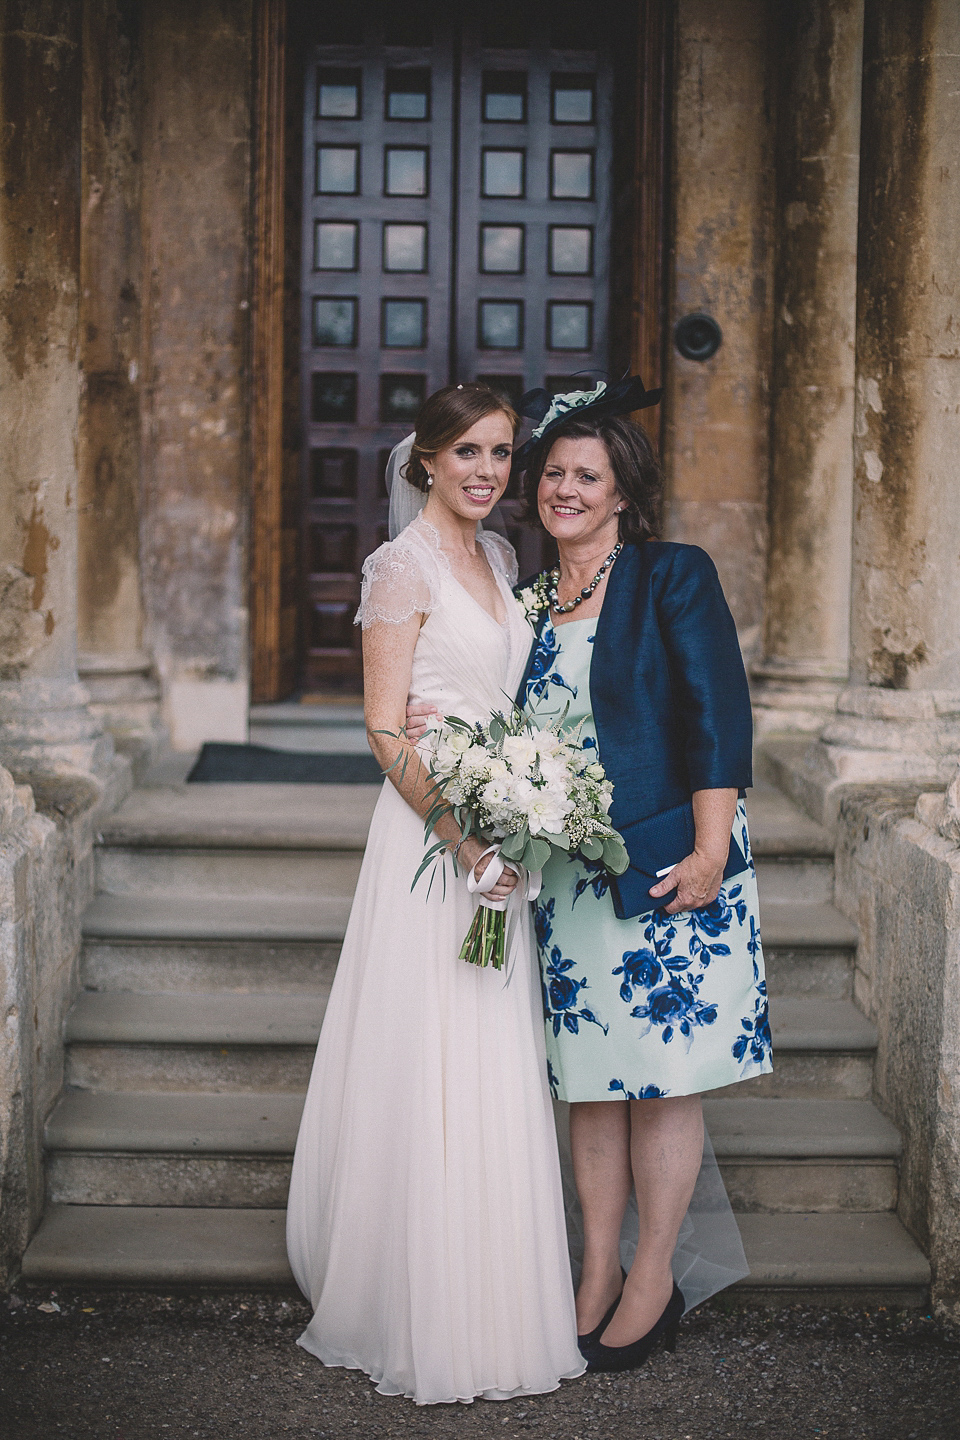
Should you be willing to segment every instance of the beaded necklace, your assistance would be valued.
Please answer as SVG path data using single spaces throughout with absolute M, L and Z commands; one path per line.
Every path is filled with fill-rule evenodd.
M 561 604 L 559 600 L 558 587 L 560 576 L 559 566 L 550 571 L 550 586 L 548 593 L 551 607 L 557 615 L 572 613 L 585 599 L 592 595 L 606 572 L 615 561 L 622 549 L 622 542 L 618 542 L 614 549 L 607 557 L 590 583 L 585 587 L 571 601 Z

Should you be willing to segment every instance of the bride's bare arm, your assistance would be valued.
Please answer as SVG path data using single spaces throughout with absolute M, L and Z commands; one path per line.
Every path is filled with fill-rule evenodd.
M 403 732 L 415 648 L 422 619 L 419 614 L 401 623 L 376 623 L 363 630 L 364 710 L 368 742 L 375 757 L 402 798 L 424 819 L 436 802 L 428 767 Z M 458 860 L 464 870 L 476 867 L 479 878 L 490 861 L 477 862 L 486 846 L 472 836 L 460 848 Z M 460 829 L 449 810 L 434 826 L 434 833 L 452 850 L 460 839 Z M 495 898 L 503 898 L 516 886 L 517 875 L 506 867 L 497 884 L 490 893 Z

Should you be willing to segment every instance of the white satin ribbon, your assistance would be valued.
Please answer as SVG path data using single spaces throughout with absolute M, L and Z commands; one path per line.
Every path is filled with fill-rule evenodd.
M 509 896 L 501 900 L 495 900 L 484 898 L 488 892 L 494 888 L 502 875 L 506 865 L 501 856 L 499 845 L 493 844 L 484 850 L 467 877 L 468 892 L 480 894 L 482 905 L 500 911 L 505 910 L 509 901 Z M 532 901 L 538 897 L 542 887 L 542 870 L 530 871 L 518 863 L 511 861 L 510 866 L 518 872 L 519 882 L 514 892 L 519 899 Z M 492 857 L 482 877 L 478 880 L 475 873 L 476 867 L 488 854 Z
M 500 846 L 495 844 L 488 847 L 477 860 L 476 865 L 488 854 L 492 857 L 480 880 L 476 878 L 475 867 L 467 875 L 468 893 L 478 894 L 482 905 L 501 912 L 507 910 L 511 900 L 516 896 L 518 903 L 512 916 L 507 918 L 507 952 L 504 973 L 504 989 L 510 984 L 522 942 L 522 928 L 526 918 L 523 914 L 523 903 L 537 899 L 542 887 L 542 870 L 530 871 L 520 864 L 511 860 L 510 865 L 519 874 L 518 884 L 508 897 L 502 900 L 487 899 L 487 893 L 494 888 L 506 867 L 500 853 Z

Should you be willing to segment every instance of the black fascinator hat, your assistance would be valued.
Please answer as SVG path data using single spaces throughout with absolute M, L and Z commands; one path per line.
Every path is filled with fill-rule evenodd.
M 600 381 L 593 390 L 577 390 L 555 395 L 541 387 L 523 394 L 519 408 L 520 414 L 537 422 L 532 436 L 513 453 L 514 469 L 523 471 L 533 450 L 555 430 L 572 417 L 598 419 L 627 414 L 659 404 L 663 389 L 646 390 L 640 376 L 627 376 L 612 386 Z

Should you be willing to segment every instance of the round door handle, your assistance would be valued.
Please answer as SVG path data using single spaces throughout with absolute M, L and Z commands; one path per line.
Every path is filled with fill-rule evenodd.
M 693 312 L 681 318 L 675 325 L 674 338 L 677 349 L 684 358 L 694 361 L 703 362 L 711 358 L 718 350 L 722 342 L 722 331 L 717 322 L 709 315 L 703 312 Z

